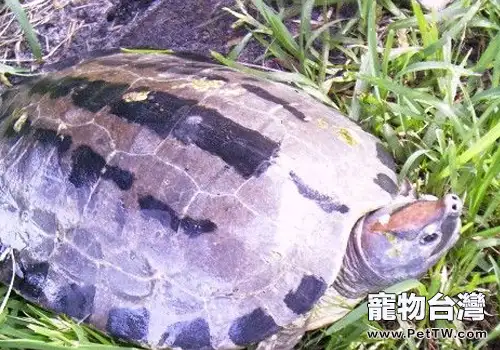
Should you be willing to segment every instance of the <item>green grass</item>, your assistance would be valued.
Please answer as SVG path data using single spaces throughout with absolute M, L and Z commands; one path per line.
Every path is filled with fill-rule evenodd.
M 18 0 L 5 0 L 4 3 L 7 8 L 13 13 L 24 34 L 24 37 L 28 44 L 34 57 L 35 57 L 38 62 L 42 62 L 42 53 L 40 44 L 33 27 L 29 21 L 26 13 L 21 4 Z M 10 82 L 7 77 L 7 75 L 29 75 L 29 71 L 23 68 L 5 64 L 0 62 L 0 83 L 7 86 L 11 86 Z
M 10 9 L 15 16 L 24 33 L 24 36 L 34 56 L 38 60 L 42 60 L 42 53 L 41 46 L 33 28 L 33 27 L 29 21 L 25 11 L 19 1 L 20 0 L 4 0 L 5 5 Z
M 345 318 L 329 327 L 308 334 L 300 344 L 300 349 L 415 349 L 419 348 L 470 349 L 498 348 L 500 329 L 500 146 L 500 3 L 493 1 L 458 1 L 441 13 L 426 13 L 414 1 L 408 9 L 397 6 L 390 0 L 354 0 L 360 9 L 353 18 L 337 19 L 334 14 L 340 9 L 339 1 L 297 1 L 292 5 L 284 0 L 267 3 L 257 0 L 253 6 L 241 4 L 229 10 L 235 16 L 236 26 L 245 26 L 250 32 L 238 46 L 226 57 L 214 53 L 215 57 L 224 63 L 258 75 L 296 85 L 322 101 L 336 107 L 384 141 L 398 162 L 401 178 L 409 178 L 421 193 L 431 193 L 439 196 L 451 191 L 459 194 L 465 203 L 462 236 L 456 247 L 433 268 L 420 282 L 410 281 L 395 286 L 398 291 L 410 289 L 420 295 L 431 297 L 438 291 L 451 296 L 464 291 L 481 291 L 487 295 L 487 315 L 484 322 L 437 322 L 421 321 L 414 325 L 420 329 L 433 326 L 463 329 L 483 329 L 488 331 L 488 339 L 482 342 L 438 339 L 424 340 L 373 340 L 367 338 L 366 329 L 384 329 L 388 324 L 367 321 L 366 304 L 361 305 Z M 10 299 L 0 316 L 0 348 L 54 349 L 70 347 L 82 349 L 121 349 L 125 347 L 87 327 L 43 311 L 14 297 Z M 264 62 L 271 60 L 279 63 L 287 72 L 253 69 L 234 62 L 249 40 L 257 40 L 265 49 Z M 408 328 L 408 322 L 399 321 L 390 328 Z M 298 18 L 294 32 L 289 32 L 287 24 Z M 318 10 L 326 20 L 316 19 Z M 5 294 L 7 288 L 1 288 L 0 295 Z
M 392 152 L 400 167 L 400 179 L 409 178 L 421 193 L 431 193 L 439 196 L 451 191 L 460 195 L 465 203 L 462 236 L 455 248 L 435 266 L 413 291 L 429 298 L 439 291 L 450 296 L 466 291 L 481 291 L 487 295 L 487 315 L 484 322 L 474 323 L 423 320 L 414 325 L 419 329 L 430 327 L 443 327 L 461 329 L 485 329 L 489 335 L 487 340 L 479 342 L 435 339 L 427 340 L 370 340 L 365 333 L 369 329 L 383 329 L 386 325 L 368 321 L 366 304 L 361 305 L 343 320 L 326 329 L 310 333 L 301 344 L 302 349 L 382 348 L 386 349 L 407 348 L 411 349 L 440 347 L 462 349 L 494 348 L 495 338 L 498 349 L 500 330 L 500 253 L 500 3 L 492 1 L 458 1 L 440 13 L 427 13 L 414 1 L 408 10 L 398 7 L 391 1 L 357 0 L 359 10 L 356 16 L 341 20 L 328 14 L 340 10 L 339 1 L 297 1 L 292 5 L 279 1 L 265 4 L 262 0 L 255 0 L 254 12 L 240 2 L 238 8 L 228 9 L 237 19 L 236 26 L 244 26 L 250 30 L 254 39 L 265 47 L 263 62 L 274 61 L 292 73 L 258 72 L 261 76 L 294 84 L 322 100 L 335 106 L 383 140 Z M 227 57 L 213 55 L 223 63 L 240 66 L 232 61 L 244 48 L 239 46 Z M 326 20 L 311 22 L 314 6 Z M 286 25 L 300 17 L 300 23 L 292 33 Z M 390 329 L 409 327 L 408 322 L 400 321 Z

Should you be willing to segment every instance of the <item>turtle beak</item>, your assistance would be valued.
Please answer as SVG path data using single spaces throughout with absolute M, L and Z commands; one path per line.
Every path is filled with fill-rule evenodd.
M 371 215 L 368 220 L 369 224 L 368 230 L 371 232 L 394 232 L 407 233 L 419 231 L 424 227 L 442 218 L 448 218 L 456 219 L 460 216 L 462 209 L 462 201 L 454 194 L 449 194 L 441 199 L 430 199 L 430 196 L 425 196 L 425 200 L 416 200 L 410 203 L 398 204 L 392 207 L 387 207 L 380 210 Z

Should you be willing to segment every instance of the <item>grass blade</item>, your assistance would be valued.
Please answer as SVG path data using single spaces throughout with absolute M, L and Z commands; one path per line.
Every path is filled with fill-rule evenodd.
M 25 35 L 27 41 L 30 47 L 33 54 L 38 61 L 42 59 L 41 47 L 37 37 L 31 24 L 29 21 L 25 12 L 18 0 L 5 0 L 5 4 L 13 13 L 20 25 Z

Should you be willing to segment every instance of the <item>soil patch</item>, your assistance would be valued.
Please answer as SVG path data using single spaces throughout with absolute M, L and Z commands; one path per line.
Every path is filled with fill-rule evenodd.
M 41 43 L 45 65 L 51 65 L 58 62 L 73 61 L 77 58 L 92 56 L 94 52 L 120 47 L 137 48 L 169 49 L 192 52 L 208 56 L 211 49 L 225 54 L 230 50 L 230 43 L 237 42 L 244 33 L 232 29 L 231 24 L 235 21 L 234 17 L 221 8 L 234 5 L 234 0 L 107 0 L 71 0 L 66 2 L 50 0 L 33 0 L 22 3 Z M 27 67 L 33 70 L 40 69 L 40 65 L 36 63 L 19 26 L 12 13 L 3 6 L 0 10 L 0 59 L 9 64 Z M 255 49 L 249 49 L 243 60 L 251 61 L 263 51 L 255 45 Z

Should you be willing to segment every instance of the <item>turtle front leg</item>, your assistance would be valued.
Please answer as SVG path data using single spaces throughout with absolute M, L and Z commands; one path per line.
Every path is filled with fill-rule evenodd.
M 296 344 L 300 341 L 302 337 L 305 333 L 307 329 L 307 322 L 309 315 L 307 314 L 302 316 L 291 324 L 284 327 L 277 333 L 265 339 L 258 344 L 256 350 L 289 350 L 293 349 Z
M 323 327 L 332 323 L 346 315 L 355 305 L 359 303 L 360 298 L 349 299 L 340 295 L 334 287 L 330 286 L 312 310 L 295 321 L 291 324 L 284 327 L 277 333 L 267 338 L 259 343 L 256 350 L 289 350 L 293 349 L 295 345 L 299 343 L 305 332 Z

